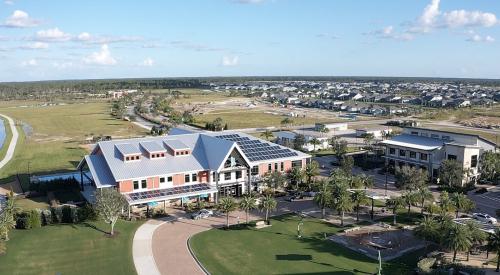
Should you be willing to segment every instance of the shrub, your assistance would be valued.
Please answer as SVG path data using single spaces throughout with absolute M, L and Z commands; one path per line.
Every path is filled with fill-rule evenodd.
M 97 219 L 97 213 L 91 204 L 85 204 L 83 207 L 79 208 L 78 207 L 77 216 L 78 214 L 78 219 L 80 222 L 87 221 L 96 221 Z
M 66 205 L 61 207 L 62 215 L 62 223 L 73 223 L 72 211 L 70 206 L 69 206 Z
M 16 228 L 19 229 L 31 229 L 31 226 L 29 217 L 28 212 L 23 212 L 16 214 Z
M 51 211 L 52 219 L 53 223 L 61 223 L 63 219 L 62 207 L 54 207 L 50 209 L 52 210 Z
M 78 214 L 78 208 L 76 207 L 71 207 L 70 209 L 71 221 L 72 223 L 76 223 L 80 222 L 80 220 Z
M 29 212 L 27 216 L 28 216 L 30 228 L 40 228 L 42 225 L 41 214 L 39 210 L 35 209 Z
M 75 190 L 75 189 L 79 190 L 80 186 L 78 182 L 75 178 L 72 178 L 68 179 L 57 179 L 51 180 L 46 182 L 34 183 L 30 185 L 30 189 L 31 191 L 35 191 L 46 194 L 48 191 L 65 190 Z
M 430 273 L 431 271 L 431 269 L 434 265 L 436 261 L 436 259 L 434 258 L 424 258 L 418 262 L 417 265 L 419 272 L 426 273 Z
M 42 210 L 41 215 L 42 221 L 42 225 L 49 225 L 53 223 L 53 219 L 51 210 Z

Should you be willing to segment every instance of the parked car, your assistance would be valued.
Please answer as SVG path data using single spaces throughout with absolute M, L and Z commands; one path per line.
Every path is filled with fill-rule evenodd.
M 294 202 L 293 201 L 304 199 L 303 198 L 302 194 L 298 193 L 298 194 L 293 195 L 287 198 L 286 200 L 290 202 Z
M 490 216 L 490 215 L 483 213 L 473 213 L 473 218 L 479 221 L 492 224 L 496 224 L 497 223 L 497 219 Z
M 303 195 L 305 197 L 313 197 L 317 194 L 315 193 L 317 192 L 311 191 L 307 192 L 304 192 Z
M 207 218 L 213 216 L 214 214 L 212 210 L 204 209 L 202 209 L 198 211 L 191 214 L 191 218 L 195 220 L 197 220 Z

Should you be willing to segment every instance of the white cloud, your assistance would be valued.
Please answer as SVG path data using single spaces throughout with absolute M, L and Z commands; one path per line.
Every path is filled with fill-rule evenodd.
M 491 27 L 499 23 L 499 22 L 495 14 L 491 13 L 484 12 L 478 11 L 455 10 L 448 12 L 444 13 L 443 16 L 444 22 L 446 26 L 451 28 L 464 27 Z
M 154 61 L 153 59 L 148 57 L 149 58 L 147 58 L 138 65 L 143 66 L 149 67 L 153 66 L 155 62 Z
M 45 49 L 49 48 L 49 44 L 42 42 L 35 42 L 23 46 L 20 48 L 27 49 Z
M 80 41 L 89 41 L 91 39 L 91 35 L 87 32 L 84 32 L 80 34 L 77 37 L 77 39 Z
M 221 61 L 222 66 L 235 66 L 239 64 L 239 57 L 237 56 L 223 56 L 222 59 L 222 63 Z
M 109 48 L 107 44 L 105 44 L 101 46 L 101 50 L 99 52 L 95 52 L 90 55 L 83 60 L 85 64 L 106 65 L 114 65 L 118 62 L 111 55 Z
M 31 18 L 28 13 L 25 12 L 20 10 L 15 10 L 12 15 L 8 17 L 2 26 L 6 27 L 15 28 L 21 28 L 34 27 L 39 25 L 41 21 Z
M 54 65 L 52 66 L 58 69 L 66 69 L 73 66 L 73 63 L 71 62 L 55 62 L 51 65 Z
M 413 40 L 414 36 L 409 33 L 398 33 L 395 31 L 393 26 L 391 25 L 392 26 L 387 26 L 382 29 L 370 32 L 365 34 L 369 35 L 373 35 L 378 38 L 383 39 L 391 39 L 403 41 L 408 41 Z
M 425 7 L 423 12 L 420 17 L 419 17 L 417 26 L 415 30 L 418 32 L 424 32 L 424 33 L 428 32 L 432 29 L 436 22 L 440 13 L 439 8 L 440 0 L 432 0 L 430 4 L 429 4 Z
M 340 37 L 336 35 L 327 33 L 321 33 L 316 35 L 317 38 L 323 38 L 332 39 L 336 40 L 334 39 L 339 39 Z
M 13 5 L 14 3 L 14 1 L 12 0 L 5 0 L 4 3 L 8 5 Z
M 41 41 L 58 42 L 62 42 L 71 40 L 71 35 L 67 33 L 65 33 L 58 28 L 56 26 L 56 28 L 44 30 L 41 30 L 36 33 L 36 40 Z
M 33 59 L 29 59 L 31 60 L 23 61 L 21 64 L 21 66 L 25 67 L 30 66 L 37 66 L 38 64 L 37 60 Z
M 489 35 L 483 36 L 479 34 L 472 30 L 470 30 L 466 32 L 466 35 L 468 35 L 468 37 L 466 40 L 466 41 L 473 42 L 483 42 L 490 43 L 495 41 L 495 39 L 491 36 Z

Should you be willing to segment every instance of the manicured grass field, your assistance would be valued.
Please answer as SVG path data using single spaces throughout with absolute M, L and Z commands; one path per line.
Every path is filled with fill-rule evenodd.
M 204 127 L 206 122 L 211 122 L 219 117 L 222 118 L 225 123 L 227 123 L 230 129 L 249 128 L 257 128 L 274 126 L 275 127 L 281 127 L 281 121 L 288 116 L 280 115 L 276 115 L 259 110 L 253 109 L 244 110 L 232 109 L 221 110 L 195 116 L 196 124 Z M 333 122 L 340 120 L 335 118 L 329 119 L 319 119 L 307 117 L 305 118 L 289 118 L 293 120 L 293 125 L 308 125 L 320 122 Z
M 305 219 L 303 226 L 303 238 L 297 239 L 297 232 L 298 218 L 294 216 L 283 216 L 272 219 L 272 227 L 259 229 L 241 227 L 229 230 L 213 229 L 196 235 L 191 238 L 191 245 L 198 258 L 211 274 L 348 274 L 374 274 L 377 269 L 377 261 L 355 252 L 333 242 L 324 239 L 324 233 L 330 235 L 338 232 L 342 229 L 316 219 Z M 415 266 L 418 259 L 417 254 L 422 252 L 416 252 L 383 265 L 384 274 L 405 274 Z
M 110 114 L 110 103 L 102 101 L 97 102 L 79 103 L 55 106 L 26 105 L 28 107 L 4 107 L 0 105 L 0 112 L 11 117 L 16 121 L 21 121 L 30 125 L 33 129 L 30 136 L 26 137 L 22 128 L 18 127 L 20 136 L 14 157 L 0 172 L 0 178 L 4 182 L 13 180 L 12 176 L 16 174 L 26 174 L 29 168 L 31 174 L 56 172 L 74 169 L 86 151 L 81 145 L 87 137 L 94 135 L 109 135 L 124 138 L 147 134 L 144 130 L 129 122 L 115 119 Z
M 112 239 L 99 230 L 109 230 L 105 224 L 99 222 L 95 224 L 98 229 L 91 228 L 83 224 L 69 225 L 55 225 L 29 230 L 13 230 L 10 235 L 11 240 L 7 242 L 7 253 L 0 256 L 0 274 L 91 274 L 95 275 L 102 274 L 136 274 L 132 258 L 132 242 L 133 236 L 140 222 L 131 222 L 119 221 L 115 228 L 120 233 Z

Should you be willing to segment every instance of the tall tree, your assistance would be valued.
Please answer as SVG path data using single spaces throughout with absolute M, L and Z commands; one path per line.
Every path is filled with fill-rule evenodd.
M 278 189 L 284 187 L 286 180 L 285 176 L 280 171 L 274 170 L 275 171 L 267 172 L 265 175 L 263 180 L 267 187 L 271 189 L 272 189 L 273 193 L 275 193 L 277 188 Z
M 15 194 L 11 191 L 10 191 L 7 196 L 7 200 L 3 206 L 3 210 L 0 214 L 0 240 L 9 241 L 9 231 L 14 228 L 15 228 L 16 224 L 16 222 L 15 215 L 18 210 L 16 206 L 14 195 Z
M 114 236 L 114 227 L 122 212 L 127 203 L 124 197 L 116 190 L 112 188 L 104 188 L 95 191 L 95 207 L 99 215 L 106 223 L 110 224 L 111 229 L 109 234 Z
M 348 156 L 344 155 L 340 160 L 340 166 L 342 170 L 347 174 L 345 175 L 352 175 L 352 170 L 354 166 L 354 160 L 352 156 Z
M 317 191 L 314 197 L 315 202 L 321 210 L 322 218 L 323 219 L 325 218 L 325 214 L 326 208 L 330 207 L 332 203 L 332 190 L 331 186 L 329 182 L 325 180 L 321 180 L 316 183 L 316 187 Z
M 310 140 L 310 142 L 313 146 L 313 151 L 316 151 L 316 146 L 320 145 L 321 143 L 319 139 L 317 138 L 312 138 L 314 139 Z
M 466 226 L 471 236 L 471 239 L 472 243 L 471 248 L 475 246 L 478 246 L 482 244 L 482 242 L 486 240 L 488 236 L 486 232 L 484 232 L 476 222 L 472 221 L 468 221 L 467 223 L 466 221 Z M 467 261 L 469 261 L 470 249 L 467 252 Z
M 236 210 L 237 206 L 237 204 L 234 198 L 232 197 L 222 197 L 219 201 L 217 205 L 217 209 L 226 215 L 226 223 L 225 227 L 228 228 L 229 228 L 229 216 L 232 211 Z
M 417 198 L 414 192 L 412 191 L 405 191 L 407 192 L 403 193 L 402 197 L 404 201 L 406 206 L 407 206 L 407 213 L 410 214 L 411 210 L 411 206 L 415 204 L 416 201 L 417 203 Z
M 499 272 L 500 270 L 500 228 L 496 228 L 494 234 L 490 234 L 488 240 L 488 249 L 497 253 L 497 259 L 496 272 Z
M 439 227 L 435 219 L 431 216 L 424 216 L 414 231 L 415 235 L 425 240 L 426 242 L 426 249 L 427 247 L 427 242 L 431 241 L 438 242 L 439 242 L 440 236 L 439 231 Z
M 394 197 L 387 200 L 386 203 L 387 208 L 391 209 L 393 213 L 393 225 L 396 225 L 397 223 L 396 219 L 397 213 L 398 210 L 404 207 L 405 203 L 405 202 L 402 197 Z
M 456 224 L 452 224 L 448 229 L 445 234 L 443 240 L 443 245 L 449 249 L 453 250 L 453 263 L 456 259 L 457 252 L 464 251 L 468 251 L 472 244 L 472 238 L 470 233 L 467 227 L 462 225 Z
M 442 162 L 439 171 L 439 177 L 441 181 L 440 183 L 447 186 L 451 188 L 461 187 L 462 185 L 465 172 L 462 166 L 458 161 L 451 159 L 447 159 Z
M 302 170 L 298 167 L 294 167 L 287 172 L 287 176 L 290 182 L 295 188 L 295 190 L 298 190 L 303 178 L 303 174 Z
M 359 214 L 361 206 L 365 205 L 369 202 L 369 198 L 367 196 L 365 191 L 361 190 L 356 190 L 351 193 L 351 199 L 354 205 L 354 208 L 356 212 L 356 221 L 359 222 Z
M 261 204 L 259 205 L 260 209 L 265 211 L 265 220 L 267 224 L 270 224 L 269 217 L 269 213 L 274 210 L 275 210 L 277 206 L 277 202 L 272 196 L 268 194 L 269 195 L 264 196 L 261 201 Z
M 452 202 L 455 210 L 456 216 L 457 219 L 459 217 L 459 213 L 460 211 L 464 212 L 468 212 L 472 210 L 475 206 L 474 202 L 469 199 L 468 199 L 466 195 L 461 193 L 453 193 L 451 199 Z
M 415 191 L 415 198 L 420 204 L 421 209 L 421 213 L 423 214 L 425 206 L 425 202 L 428 201 L 433 201 L 434 197 L 433 197 L 432 193 L 427 186 L 422 186 Z
M 422 169 L 408 166 L 409 165 L 404 165 L 402 168 L 396 167 L 395 176 L 395 183 L 396 187 L 403 189 L 412 190 L 416 190 L 423 187 L 427 185 L 428 177 L 428 173 Z
M 256 200 L 255 197 L 250 194 L 248 195 L 244 195 L 239 204 L 239 208 L 244 211 L 245 211 L 246 221 L 247 225 L 249 220 L 248 221 L 249 211 L 250 211 L 257 208 Z
M 262 134 L 261 132 L 261 137 L 262 137 L 269 141 L 272 137 L 274 137 L 273 133 L 270 130 L 266 129 Z
M 305 145 L 305 136 L 301 134 L 297 134 L 294 139 L 293 142 L 293 149 L 298 150 L 302 150 L 304 145 Z
M 315 161 L 311 161 L 313 162 L 308 163 L 305 168 L 304 171 L 304 176 L 306 180 L 306 184 L 308 185 L 308 189 L 311 190 L 311 187 L 314 182 L 315 177 L 318 175 L 319 175 L 319 166 L 318 162 Z

